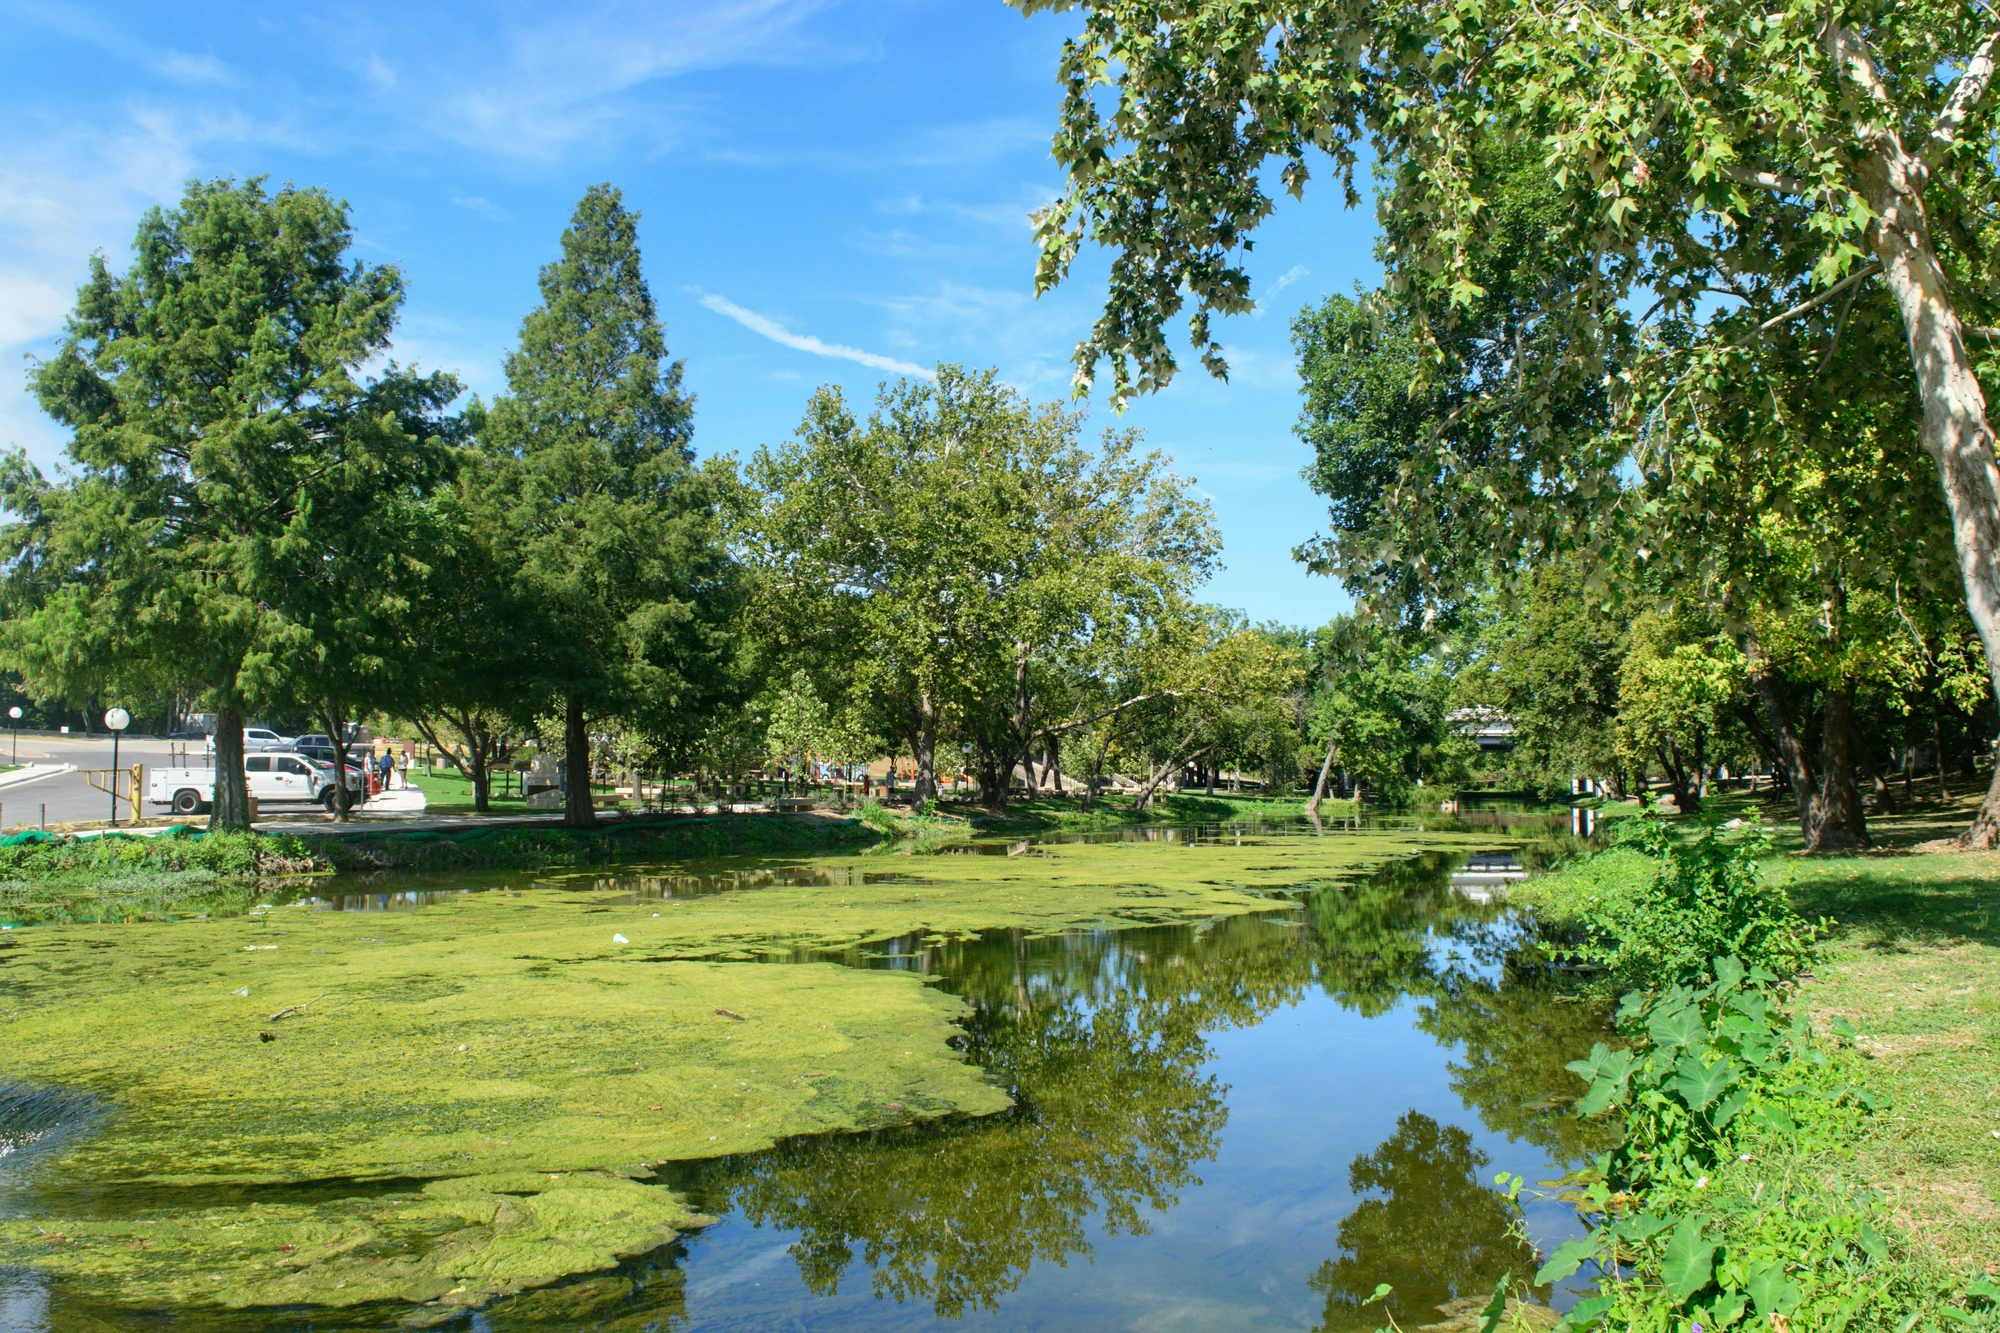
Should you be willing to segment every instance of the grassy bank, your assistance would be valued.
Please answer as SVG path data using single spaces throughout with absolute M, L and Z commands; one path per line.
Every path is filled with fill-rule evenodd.
M 1301 797 L 1267 797 L 1219 792 L 1212 797 L 1193 792 L 1166 794 L 1149 807 L 1140 807 L 1131 796 L 1117 792 L 1099 796 L 1086 812 L 1077 798 L 1047 798 L 1012 802 L 1004 812 L 996 812 L 968 803 L 952 803 L 948 808 L 971 819 L 979 828 L 1000 832 L 1085 831 L 1159 824 L 1193 824 L 1247 822 L 1304 818 L 1305 799 Z M 1323 801 L 1320 812 L 1323 819 L 1346 819 L 1358 812 L 1356 801 Z
M 235 833 L 189 835 L 170 832 L 153 838 L 114 834 L 87 838 L 29 835 L 13 845 L 0 845 L 0 925 L 11 926 L 52 919 L 119 920 L 160 913 L 240 910 L 276 881 L 326 872 L 333 865 L 323 846 L 295 836 Z
M 1714 984 L 1686 976 L 1691 954 L 1743 945 L 1772 969 L 1760 990 L 1789 1025 L 1743 1050 L 1743 1013 L 1718 1000 L 1683 1031 L 1629 1008 L 1624 1037 L 1631 1059 L 1657 1068 L 1623 1092 L 1629 1158 L 1602 1175 L 1588 1205 L 1599 1215 L 1598 1254 L 1628 1264 L 1626 1281 L 1602 1283 L 1609 1328 L 1725 1327 L 1750 1314 L 1865 1328 L 2000 1327 L 2000 1226 L 2000 857 L 1889 852 L 1838 858 L 1754 853 L 1764 834 L 1754 827 L 1701 836 L 1684 826 L 1668 835 L 1674 848 L 1619 846 L 1522 886 L 1517 895 L 1582 967 L 1578 985 L 1637 989 L 1656 1006 L 1675 983 Z M 1600 1084 L 1623 1053 L 1612 1050 L 1581 1075 Z M 1941 813 L 1918 811 L 1905 818 L 1924 833 Z
M 172 829 L 158 836 L 50 836 L 0 848 L 0 927 L 49 921 L 128 920 L 148 915 L 238 912 L 280 883 L 331 872 L 432 871 L 582 867 L 623 863 L 672 862 L 754 854 L 801 855 L 866 847 L 886 839 L 918 840 L 923 830 L 896 826 L 877 828 L 849 818 L 760 816 L 665 819 L 614 825 L 592 832 L 501 825 L 436 832 L 399 832 L 376 825 L 334 826 L 313 834 L 219 833 Z
M 819 816 L 745 815 L 741 816 L 679 817 L 615 823 L 594 831 L 500 825 L 433 832 L 397 832 L 373 826 L 308 838 L 336 870 L 389 870 L 522 869 L 690 860 L 753 854 L 790 855 L 859 848 L 876 842 L 885 834 L 857 820 Z

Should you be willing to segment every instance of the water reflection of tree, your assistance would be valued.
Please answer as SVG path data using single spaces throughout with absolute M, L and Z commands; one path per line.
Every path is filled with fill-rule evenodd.
M 1343 1254 L 1324 1263 L 1311 1280 L 1312 1288 L 1326 1295 L 1323 1330 L 1374 1329 L 1383 1323 L 1380 1309 L 1361 1305 L 1382 1282 L 1394 1286 L 1387 1310 L 1406 1328 L 1429 1321 L 1439 1305 L 1489 1290 L 1504 1272 L 1525 1276 L 1537 1266 L 1533 1248 L 1510 1231 L 1517 1212 L 1505 1195 L 1480 1183 L 1481 1172 L 1490 1162 L 1467 1132 L 1412 1110 L 1400 1117 L 1396 1133 L 1370 1153 L 1356 1156 L 1349 1169 L 1350 1187 L 1358 1193 L 1372 1194 L 1342 1220 L 1338 1235 Z
M 792 1253 L 809 1288 L 834 1293 L 858 1256 L 868 1265 L 875 1295 L 929 1302 L 941 1317 L 995 1307 L 1035 1263 L 1089 1255 L 1091 1222 L 1114 1234 L 1142 1234 L 1151 1213 L 1169 1208 L 1217 1146 L 1226 1117 L 1225 1088 L 1201 1069 L 1209 1057 L 1208 1035 L 1228 1024 L 1253 1021 L 1310 982 L 1310 952 L 1270 923 L 1240 917 L 1217 922 L 1202 932 L 1152 930 L 1034 942 L 1006 938 L 959 946 L 935 961 L 974 1006 L 967 1051 L 1014 1094 L 1018 1107 L 995 1120 L 788 1145 L 715 1172 L 704 1207 L 735 1207 L 753 1222 L 798 1231 Z

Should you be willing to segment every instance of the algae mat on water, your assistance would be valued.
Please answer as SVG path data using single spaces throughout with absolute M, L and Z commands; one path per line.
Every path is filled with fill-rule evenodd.
M 1254 889 L 1295 885 L 1378 864 L 1411 842 L 1345 838 L 1231 846 L 1124 844 L 1058 847 L 1030 856 L 790 863 L 834 882 L 653 901 L 643 875 L 572 882 L 571 887 L 467 893 L 411 913 L 342 913 L 289 905 L 234 919 L 54 927 L 11 934 L 0 948 L 0 1078 L 91 1093 L 116 1109 L 101 1128 L 33 1166 L 25 1218 L 0 1224 L 0 1259 L 73 1275 L 134 1301 L 336 1305 L 388 1299 L 455 1307 L 613 1263 L 695 1224 L 678 1198 L 645 1180 L 649 1164 L 763 1147 L 784 1136 L 1003 1109 L 1008 1098 L 949 1045 L 965 1006 L 913 975 L 816 963 L 751 967 L 722 958 L 840 946 L 906 934 L 963 935 L 1009 925 L 1039 932 L 1238 915 L 1273 905 Z M 397 1181 L 386 1192 L 323 1186 L 304 1199 L 281 1182 Z

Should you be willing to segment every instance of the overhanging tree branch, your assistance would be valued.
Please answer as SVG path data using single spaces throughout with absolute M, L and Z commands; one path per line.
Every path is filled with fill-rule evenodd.
M 1855 284 L 1883 271 L 1883 264 L 1878 260 L 1861 267 L 1815 296 L 1765 321 L 1740 341 L 1741 345 L 1831 300 Z
M 1996 51 L 2000 51 L 2000 26 L 1988 33 L 1972 55 L 1945 105 L 1940 111 L 1929 133 L 1929 145 L 1936 149 L 1949 149 L 1956 141 L 1958 133 L 1984 96 L 1992 81 L 1996 70 Z

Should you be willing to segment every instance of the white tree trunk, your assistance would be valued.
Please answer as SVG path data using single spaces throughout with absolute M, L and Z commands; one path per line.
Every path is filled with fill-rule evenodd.
M 1968 609 L 1986 653 L 1996 697 L 2000 697 L 2000 465 L 1982 391 L 1974 373 L 1946 277 L 1932 247 L 1922 198 L 1924 165 L 1893 146 L 1868 163 L 1863 184 L 1879 220 L 1873 230 L 1874 249 L 1883 263 L 1885 281 L 1903 316 L 1921 397 L 1921 444 L 1937 466 L 1950 514 Z M 1962 845 L 1987 849 L 2000 845 L 2000 767 L 1996 767 L 1995 780 L 1974 822 L 1961 837 Z

